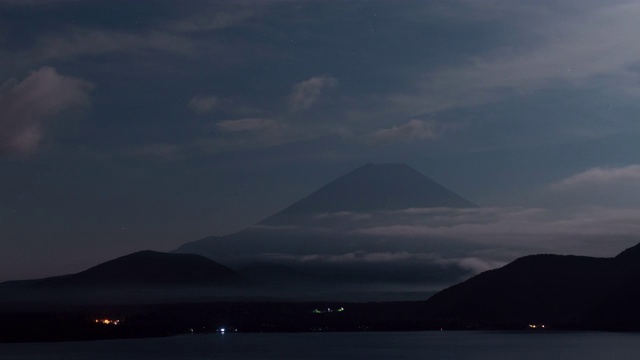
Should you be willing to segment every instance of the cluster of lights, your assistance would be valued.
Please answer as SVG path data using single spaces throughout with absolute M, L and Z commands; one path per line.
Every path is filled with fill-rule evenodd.
M 231 332 L 238 332 L 238 329 L 234 327 L 227 328 L 223 327 L 220 327 L 216 329 L 217 334 L 218 333 L 223 334 Z
M 541 328 L 545 328 L 545 325 L 544 324 L 540 325 L 533 324 L 529 324 L 529 328 L 534 329 Z
M 336 312 L 342 312 L 346 310 L 342 307 L 339 308 L 334 310 L 330 308 L 327 308 L 327 310 L 321 310 L 315 309 L 311 312 L 315 314 L 320 314 Z
M 121 320 L 103 319 L 97 319 L 96 318 L 95 323 L 107 325 L 119 325 L 120 321 Z

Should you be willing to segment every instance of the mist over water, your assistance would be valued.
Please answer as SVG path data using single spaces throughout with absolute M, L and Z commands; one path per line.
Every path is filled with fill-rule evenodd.
M 84 342 L 17 344 L 0 344 L 0 359 L 26 360 L 73 359 L 193 359 L 320 359 L 474 359 L 478 360 L 523 359 L 580 359 L 584 360 L 625 359 L 635 358 L 640 351 L 640 334 L 599 333 L 593 332 L 570 333 L 532 332 L 396 332 L 392 333 L 309 333 L 287 334 L 252 334 L 236 333 L 183 336 L 164 338 Z

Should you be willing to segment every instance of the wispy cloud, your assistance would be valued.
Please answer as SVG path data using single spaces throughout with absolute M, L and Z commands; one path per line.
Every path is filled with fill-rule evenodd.
M 625 208 L 589 207 L 563 212 L 537 208 L 486 208 L 458 210 L 454 209 L 443 209 L 440 215 L 432 213 L 428 216 L 417 217 L 415 212 L 409 215 L 391 216 L 379 226 L 374 224 L 353 231 L 367 236 L 420 238 L 425 239 L 446 238 L 462 240 L 485 245 L 491 247 L 499 246 L 528 248 L 531 253 L 542 251 L 569 252 L 573 249 L 580 249 L 596 256 L 599 251 L 610 252 L 613 248 L 618 251 L 640 239 L 640 209 Z M 620 243 L 616 247 L 613 242 Z
M 43 36 L 26 57 L 40 61 L 62 60 L 71 59 L 81 56 L 114 53 L 131 53 L 138 54 L 150 51 L 156 50 L 187 54 L 194 49 L 194 42 L 190 39 L 170 32 L 154 30 L 140 33 L 89 29 L 78 29 L 64 34 L 52 34 Z
M 504 265 L 503 261 L 488 261 L 474 256 L 464 257 L 444 257 L 440 254 L 421 252 L 398 251 L 372 252 L 364 250 L 336 254 L 309 254 L 305 255 L 282 253 L 263 254 L 257 258 L 262 261 L 286 263 L 297 268 L 319 273 L 334 273 L 339 270 L 345 273 L 345 278 L 356 275 L 358 282 L 378 281 L 407 282 L 417 282 L 434 285 L 439 284 L 450 284 L 478 273 Z
M 224 29 L 238 26 L 243 24 L 257 15 L 259 6 L 255 7 L 241 6 L 235 9 L 205 9 L 204 12 L 192 15 L 192 16 L 169 23 L 167 27 L 179 32 L 200 32 Z
M 371 217 L 371 215 L 366 213 L 362 213 L 347 211 L 340 211 L 342 212 L 330 213 L 322 213 L 314 216 L 314 219 L 329 219 L 334 218 L 343 219 L 358 220 L 367 219 Z
M 613 256 L 640 241 L 640 209 L 630 208 L 586 207 L 571 211 L 516 207 L 506 208 L 465 209 L 446 208 L 387 212 L 373 212 L 355 219 L 349 214 L 331 217 L 332 224 L 331 231 L 322 231 L 313 227 L 329 219 L 325 215 L 294 229 L 286 228 L 271 228 L 264 238 L 270 241 L 260 241 L 259 249 L 242 246 L 242 240 L 220 244 L 220 251 L 231 251 L 244 259 L 283 260 L 310 265 L 319 264 L 392 264 L 399 269 L 421 264 L 449 266 L 476 271 L 486 270 L 513 260 L 517 257 L 539 253 L 571 254 L 597 256 Z M 299 246 L 301 239 L 305 239 L 304 246 Z
M 58 60 L 72 60 L 79 57 L 115 53 L 125 53 L 139 55 L 143 53 L 166 52 L 188 55 L 201 51 L 204 45 L 212 46 L 211 38 L 205 44 L 192 37 L 193 33 L 212 31 L 239 26 L 263 12 L 263 8 L 269 7 L 270 3 L 258 3 L 251 6 L 229 2 L 213 3 L 191 4 L 191 10 L 177 13 L 173 20 L 150 22 L 147 26 L 130 29 L 114 30 L 109 28 L 86 26 L 65 26 L 62 31 L 49 32 L 44 30 L 31 48 L 19 55 L 23 58 L 35 62 Z M 6 3 L 32 6 L 45 5 L 56 2 L 70 2 L 75 0 L 5 0 Z M 215 42 L 214 48 L 220 44 Z
M 479 272 L 489 270 L 505 263 L 487 261 L 473 257 L 465 258 L 444 258 L 442 255 L 433 253 L 412 253 L 405 251 L 381 252 L 375 252 L 357 251 L 335 255 L 318 254 L 306 255 L 280 255 L 281 257 L 287 257 L 303 263 L 308 262 L 331 263 L 348 263 L 352 264 L 361 263 L 387 263 L 407 263 L 412 262 L 446 266 L 451 265 L 455 265 L 474 272 Z
M 55 3 L 75 1 L 76 0 L 0 0 L 0 4 L 5 4 L 17 6 L 25 6 L 50 5 L 51 3 Z
M 205 114 L 210 112 L 215 109 L 219 102 L 217 97 L 211 95 L 207 96 L 203 96 L 199 95 L 200 96 L 195 96 L 190 100 L 188 104 L 188 108 L 199 114 Z
M 318 75 L 296 84 L 292 87 L 292 91 L 288 98 L 291 110 L 296 111 L 304 110 L 314 105 L 327 90 L 334 88 L 338 86 L 338 80 L 329 75 Z
M 27 154 L 34 152 L 45 135 L 46 124 L 63 111 L 71 108 L 89 104 L 89 93 L 93 86 L 87 81 L 77 78 L 60 74 L 53 68 L 47 66 L 33 72 L 21 81 L 14 79 L 6 81 L 0 88 L 0 153 L 13 152 Z
M 260 131 L 258 130 L 272 129 L 277 127 L 277 123 L 273 120 L 269 119 L 255 118 L 245 118 L 247 119 L 227 120 L 221 121 L 216 123 L 216 127 L 222 131 L 229 132 Z
M 380 129 L 373 132 L 368 135 L 368 139 L 376 143 L 406 142 L 410 142 L 420 140 L 431 139 L 431 140 L 436 138 L 436 128 L 434 124 L 419 120 L 413 119 L 404 124 L 385 129 Z
M 482 104 L 501 100 L 509 96 L 520 95 L 561 84 L 571 86 L 590 81 L 605 82 L 624 92 L 638 94 L 637 88 L 629 85 L 637 82 L 639 74 L 631 70 L 640 58 L 640 50 L 636 45 L 636 35 L 640 28 L 637 18 L 640 14 L 640 3 L 623 1 L 600 6 L 592 6 L 582 11 L 565 12 L 560 17 L 544 4 L 527 5 L 511 2 L 497 2 L 484 8 L 491 9 L 498 3 L 500 11 L 495 13 L 505 15 L 516 13 L 513 18 L 523 20 L 523 26 L 519 28 L 521 43 L 513 46 L 489 49 L 485 52 L 474 56 L 461 64 L 428 69 L 418 76 L 415 85 L 417 91 L 392 97 L 392 101 L 417 113 L 425 113 L 447 109 Z
M 177 145 L 171 144 L 150 144 L 148 145 L 141 146 L 132 150 L 129 154 L 139 157 L 147 157 L 163 159 L 167 160 L 171 160 L 179 158 L 181 148 Z
M 586 186 L 601 185 L 607 185 L 611 186 L 626 183 L 636 182 L 640 180 L 640 165 L 631 165 L 623 167 L 611 168 L 596 167 L 574 175 L 550 185 L 553 190 L 562 190 L 573 189 Z

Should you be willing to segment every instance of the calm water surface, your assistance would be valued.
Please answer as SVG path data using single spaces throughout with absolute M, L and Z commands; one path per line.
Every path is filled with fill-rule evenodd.
M 167 338 L 81 342 L 21 344 L 0 344 L 0 359 L 202 359 L 423 359 L 568 359 L 573 360 L 608 359 L 636 359 L 640 354 L 640 334 L 592 333 L 522 333 L 481 332 L 398 332 L 394 333 L 312 333 L 290 334 L 244 334 L 240 333 L 182 336 Z

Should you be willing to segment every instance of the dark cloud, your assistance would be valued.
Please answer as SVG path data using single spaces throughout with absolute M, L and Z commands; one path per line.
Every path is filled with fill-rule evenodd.
M 13 79 L 5 82 L 0 89 L 0 152 L 13 152 L 27 154 L 35 151 L 45 135 L 46 124 L 63 111 L 75 107 L 89 104 L 89 93 L 93 86 L 85 80 L 59 74 L 54 68 L 44 67 L 38 70 L 34 71 L 21 81 Z

